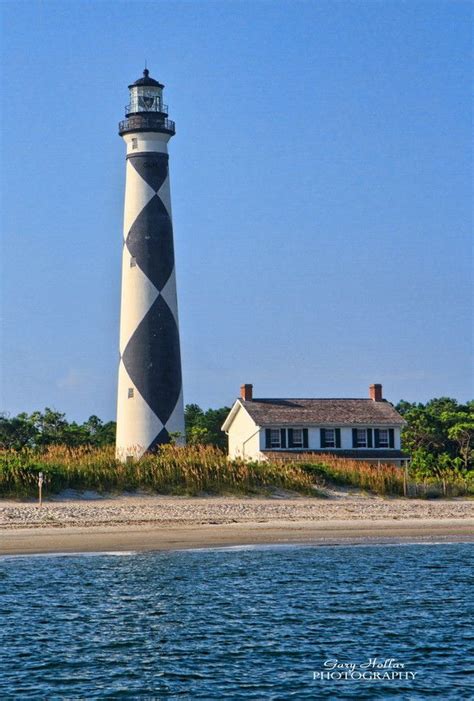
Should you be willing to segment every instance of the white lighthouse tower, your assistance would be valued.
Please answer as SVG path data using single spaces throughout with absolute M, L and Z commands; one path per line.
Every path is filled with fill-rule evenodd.
M 175 130 L 175 123 L 167 118 L 167 106 L 163 104 L 163 85 L 149 76 L 149 71 L 145 69 L 142 77 L 130 86 L 130 103 L 126 108 L 126 119 L 119 124 L 119 132 L 127 146 L 120 335 L 120 356 L 117 413 L 117 456 L 124 461 L 130 456 L 139 457 L 146 451 L 152 451 L 161 444 L 169 442 L 171 434 L 179 434 L 184 442 L 184 415 L 175 269 L 167 145 Z

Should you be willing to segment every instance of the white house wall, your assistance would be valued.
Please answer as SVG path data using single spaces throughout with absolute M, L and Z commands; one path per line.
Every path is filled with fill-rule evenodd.
M 321 439 L 320 426 L 316 427 L 308 427 L 308 450 L 321 450 Z M 341 444 L 340 449 L 353 450 L 352 430 L 356 427 L 341 427 Z M 360 425 L 356 428 L 394 428 L 394 449 L 401 450 L 401 432 L 399 427 L 395 427 L 373 424 L 364 426 Z M 266 442 L 265 427 L 260 432 L 257 450 L 266 450 Z M 305 428 L 304 425 L 295 424 L 290 428 Z M 336 426 L 325 425 L 321 428 L 336 428 Z M 324 448 L 328 453 L 337 449 Z M 359 448 L 362 456 L 364 449 Z M 279 425 L 272 428 L 281 428 Z M 289 448 L 285 448 L 286 451 L 292 450 Z M 375 447 L 369 450 L 376 450 Z
M 247 412 L 240 407 L 233 421 L 228 434 L 229 447 L 228 452 L 230 458 L 258 459 L 262 457 L 260 454 L 259 433 L 259 429 Z

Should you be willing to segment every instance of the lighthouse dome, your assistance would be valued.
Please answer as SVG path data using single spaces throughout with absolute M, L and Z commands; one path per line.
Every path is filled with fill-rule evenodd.
M 161 88 L 165 86 L 149 76 L 149 71 L 145 68 L 143 72 L 143 76 L 127 87 L 131 88 L 134 86 L 155 86 Z

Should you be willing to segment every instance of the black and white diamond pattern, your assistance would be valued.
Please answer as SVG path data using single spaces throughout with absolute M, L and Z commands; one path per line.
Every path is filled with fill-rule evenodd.
M 169 441 L 170 433 L 180 432 L 184 437 L 184 418 L 173 239 L 167 153 L 153 152 L 130 154 L 127 158 L 127 182 L 126 186 L 120 348 L 119 391 L 117 421 L 117 450 L 124 455 L 139 455 Z M 128 397 L 129 388 L 133 388 L 133 398 Z

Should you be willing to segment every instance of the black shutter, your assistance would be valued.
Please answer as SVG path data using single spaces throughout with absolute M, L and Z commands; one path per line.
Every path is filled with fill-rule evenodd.
M 371 428 L 367 429 L 367 446 L 368 448 L 372 448 L 373 446 L 373 433 Z
M 375 448 L 379 448 L 380 447 L 379 436 L 379 429 L 374 429 L 374 446 Z
M 267 449 L 271 448 L 271 430 L 269 429 L 265 429 L 265 439 L 266 447 Z
M 289 448 L 293 448 L 294 447 L 293 440 L 293 430 L 294 429 L 290 428 L 288 430 L 288 446 Z
M 325 429 L 321 428 L 320 431 L 320 446 L 321 448 L 325 448 L 326 446 L 326 440 L 325 433 Z
M 286 429 L 282 428 L 281 430 L 280 428 L 280 442 L 281 448 L 286 448 Z
M 341 430 L 340 428 L 336 428 L 335 431 L 335 446 L 336 448 L 340 448 L 341 446 Z
M 389 448 L 394 448 L 394 429 L 390 428 L 392 429 L 389 429 Z
M 357 448 L 357 429 L 353 428 L 352 431 L 352 436 L 353 448 Z
M 308 448 L 308 430 L 307 428 L 303 428 L 303 448 Z

